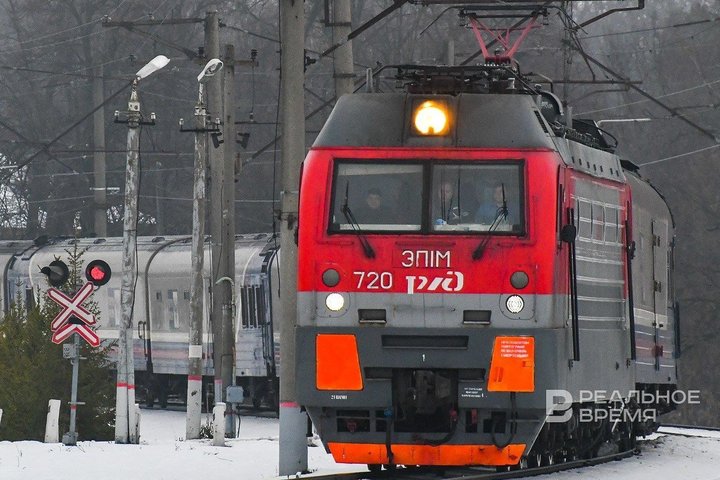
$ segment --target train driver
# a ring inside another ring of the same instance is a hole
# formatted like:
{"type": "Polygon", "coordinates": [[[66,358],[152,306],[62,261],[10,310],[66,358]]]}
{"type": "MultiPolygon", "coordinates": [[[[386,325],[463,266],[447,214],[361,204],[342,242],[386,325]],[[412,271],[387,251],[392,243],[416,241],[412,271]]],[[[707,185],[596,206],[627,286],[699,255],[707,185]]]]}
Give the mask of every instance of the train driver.
{"type": "Polygon", "coordinates": [[[475,222],[488,225],[499,222],[501,224],[513,224],[517,223],[517,216],[518,210],[517,205],[508,198],[506,189],[503,183],[496,183],[492,188],[490,192],[483,195],[482,190],[477,190],[481,193],[477,196],[485,198],[478,198],[480,202],[480,206],[475,213],[475,222]],[[502,208],[508,208],[505,213],[502,208]]]}
{"type": "Polygon", "coordinates": [[[367,192],[364,202],[357,213],[358,223],[383,224],[391,224],[395,223],[396,217],[391,207],[384,200],[381,190],[377,188],[370,188],[367,192]]]}
{"type": "Polygon", "coordinates": [[[464,218],[469,216],[468,212],[462,211],[459,205],[459,198],[455,185],[450,180],[444,180],[439,184],[436,197],[433,204],[433,223],[436,225],[457,224],[467,220],[464,218]]]}

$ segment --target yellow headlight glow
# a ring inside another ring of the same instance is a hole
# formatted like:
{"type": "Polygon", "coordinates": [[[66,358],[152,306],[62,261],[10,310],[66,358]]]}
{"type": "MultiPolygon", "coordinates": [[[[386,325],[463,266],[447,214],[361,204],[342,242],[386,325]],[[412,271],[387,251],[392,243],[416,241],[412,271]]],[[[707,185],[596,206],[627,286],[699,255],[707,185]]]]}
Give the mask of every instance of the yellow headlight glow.
{"type": "Polygon", "coordinates": [[[432,101],[425,101],[416,108],[414,119],[414,125],[417,131],[424,135],[442,135],[448,132],[449,127],[447,111],[444,106],[432,101]]]}

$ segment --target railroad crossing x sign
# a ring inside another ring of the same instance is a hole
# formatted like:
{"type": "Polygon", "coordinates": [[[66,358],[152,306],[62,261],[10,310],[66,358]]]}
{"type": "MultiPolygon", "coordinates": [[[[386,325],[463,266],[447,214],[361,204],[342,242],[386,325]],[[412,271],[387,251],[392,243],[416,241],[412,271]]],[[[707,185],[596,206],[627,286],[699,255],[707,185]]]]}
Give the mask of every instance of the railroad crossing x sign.
{"type": "Polygon", "coordinates": [[[71,298],[54,288],[48,289],[47,294],[49,298],[57,303],[63,308],[59,314],[55,317],[51,323],[51,329],[53,332],[52,341],[57,344],[61,343],[71,335],[76,332],[93,347],[99,346],[100,341],[98,336],[89,326],[96,324],[96,320],[94,315],[82,306],[82,303],[93,293],[94,287],[92,283],[88,282],[71,298]]]}

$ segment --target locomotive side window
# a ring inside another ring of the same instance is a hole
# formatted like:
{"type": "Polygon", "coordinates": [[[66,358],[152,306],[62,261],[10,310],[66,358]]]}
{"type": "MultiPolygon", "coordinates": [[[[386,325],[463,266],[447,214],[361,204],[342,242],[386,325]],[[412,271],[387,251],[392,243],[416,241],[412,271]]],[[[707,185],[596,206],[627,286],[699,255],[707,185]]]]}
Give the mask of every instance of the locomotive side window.
{"type": "Polygon", "coordinates": [[[489,232],[504,232],[521,233],[524,225],[524,201],[521,163],[503,164],[464,164],[437,164],[432,167],[432,191],[430,203],[431,227],[435,232],[464,232],[468,231],[489,232]]]}
{"type": "Polygon", "coordinates": [[[363,163],[338,162],[336,165],[333,192],[333,202],[330,223],[330,230],[336,232],[352,232],[359,229],[364,232],[383,231],[401,231],[416,232],[421,229],[422,211],[423,167],[419,164],[363,163]]]}
{"type": "Polygon", "coordinates": [[[592,213],[591,204],[589,201],[578,199],[578,213],[579,217],[578,226],[578,238],[586,240],[592,240],[592,213]]]}
{"type": "Polygon", "coordinates": [[[618,207],[612,206],[606,206],[605,225],[605,242],[609,244],[619,245],[619,212],[618,207]]]}

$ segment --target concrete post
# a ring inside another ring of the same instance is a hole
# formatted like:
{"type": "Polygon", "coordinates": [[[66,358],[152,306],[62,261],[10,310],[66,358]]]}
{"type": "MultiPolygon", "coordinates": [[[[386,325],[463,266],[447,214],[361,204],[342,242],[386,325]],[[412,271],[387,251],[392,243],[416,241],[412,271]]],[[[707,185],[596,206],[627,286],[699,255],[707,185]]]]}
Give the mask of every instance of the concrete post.
{"type": "MultiPolygon", "coordinates": [[[[48,411],[46,419],[46,424],[44,442],[47,443],[59,443],[59,417],[61,402],[60,400],[50,399],[48,405],[48,411]]],[[[0,417],[2,411],[0,409],[0,417]]]]}
{"type": "Polygon", "coordinates": [[[215,404],[213,411],[213,446],[225,446],[225,414],[226,404],[223,402],[219,402],[215,404]]]}
{"type": "Polygon", "coordinates": [[[119,346],[115,438],[116,443],[127,443],[130,439],[130,409],[135,403],[133,332],[133,313],[135,278],[137,271],[136,242],[137,231],[139,175],[139,142],[140,104],[137,93],[137,79],[132,82],[131,98],[128,104],[127,119],[128,132],[127,139],[127,156],[124,213],[123,242],[123,263],[121,287],[121,306],[122,320],[119,333],[119,346]]]}
{"type": "MultiPolygon", "coordinates": [[[[212,144],[208,150],[208,161],[210,172],[210,223],[211,245],[211,276],[212,302],[210,311],[213,339],[214,394],[216,403],[224,400],[224,388],[222,374],[222,367],[226,352],[223,351],[223,331],[222,310],[223,300],[222,289],[227,287],[223,285],[216,285],[214,280],[223,276],[219,272],[224,268],[221,260],[223,247],[222,230],[222,180],[225,174],[224,169],[224,144],[220,144],[217,148],[212,144]]],[[[217,11],[208,11],[206,15],[205,32],[205,50],[207,58],[220,58],[219,35],[219,24],[217,11]]],[[[207,99],[208,111],[212,118],[222,118],[223,101],[221,87],[221,75],[216,75],[207,82],[207,99]]]]}
{"type": "MultiPolygon", "coordinates": [[[[352,93],[354,89],[354,71],[353,62],[352,41],[348,41],[333,52],[334,64],[334,73],[336,97],[339,99],[341,95],[345,94],[352,93]]],[[[333,45],[345,40],[351,32],[351,4],[350,0],[334,0],[334,5],[332,26],[333,36],[333,45]]]]}
{"type": "MultiPolygon", "coordinates": [[[[104,107],[99,107],[93,115],[93,171],[94,183],[93,187],[94,209],[94,231],[96,236],[101,237],[107,236],[106,164],[105,143],[105,112],[104,107]]],[[[93,103],[96,105],[101,105],[105,102],[103,72],[103,66],[100,65],[95,68],[95,74],[92,85],[93,91],[93,103]]]]}
{"type": "Polygon", "coordinates": [[[140,436],[141,413],[139,403],[132,404],[131,414],[130,433],[129,439],[131,444],[139,444],[140,436]]]}
{"type": "Polygon", "coordinates": [[[281,291],[280,340],[281,348],[280,371],[280,402],[279,475],[284,476],[307,471],[307,416],[297,405],[295,379],[295,348],[294,333],[297,316],[297,248],[294,238],[298,215],[299,179],[300,165],[305,155],[304,80],[304,2],[293,0],[280,0],[280,22],[282,43],[281,76],[282,163],[280,227],[281,235],[281,291]]]}
{"type": "Polygon", "coordinates": [[[222,205],[221,236],[222,246],[219,261],[221,267],[216,274],[215,279],[230,278],[231,282],[220,282],[227,285],[218,285],[218,291],[222,296],[223,346],[223,361],[221,367],[221,374],[223,382],[223,401],[227,403],[226,420],[226,435],[232,439],[235,435],[234,420],[235,416],[231,405],[226,398],[227,387],[235,385],[235,331],[234,318],[235,242],[235,157],[236,153],[235,100],[234,78],[235,66],[235,54],[233,45],[226,45],[222,74],[223,96],[223,131],[225,140],[223,152],[223,173],[221,181],[222,205]]]}
{"type": "Polygon", "coordinates": [[[202,362],[204,295],[203,278],[204,256],[205,218],[207,154],[206,111],[203,99],[203,83],[199,83],[198,103],[195,108],[195,160],[193,185],[192,244],[192,269],[190,311],[189,363],[187,397],[186,439],[196,439],[200,437],[201,421],[202,389],[202,362]]]}

